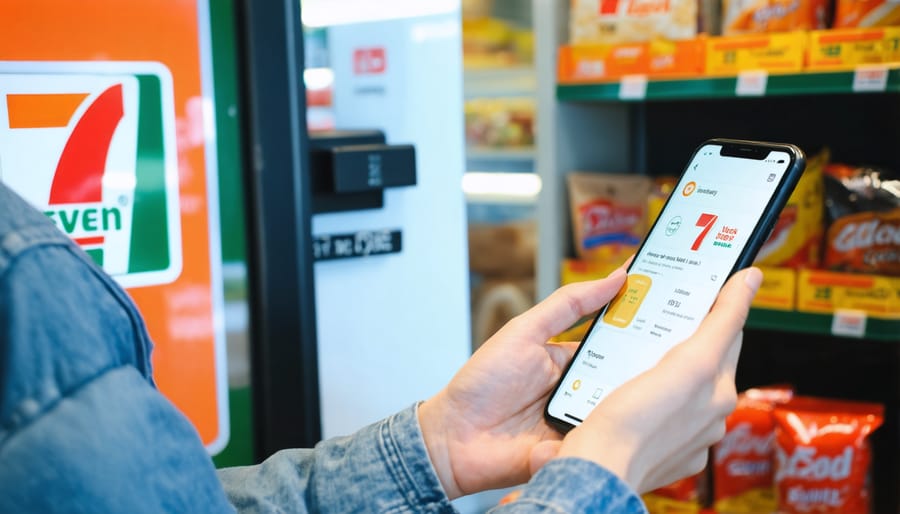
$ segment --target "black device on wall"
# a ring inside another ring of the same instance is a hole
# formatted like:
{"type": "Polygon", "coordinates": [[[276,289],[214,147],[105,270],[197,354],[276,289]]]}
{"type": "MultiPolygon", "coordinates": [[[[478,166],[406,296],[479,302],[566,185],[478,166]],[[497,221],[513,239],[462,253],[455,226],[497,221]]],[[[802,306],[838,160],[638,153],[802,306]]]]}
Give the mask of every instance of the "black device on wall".
{"type": "Polygon", "coordinates": [[[311,134],[309,138],[311,183],[313,193],[312,206],[314,213],[323,213],[384,207],[384,189],[389,187],[410,186],[416,184],[416,161],[415,148],[408,144],[387,145],[384,132],[377,130],[341,130],[311,134]]]}
{"type": "Polygon", "coordinates": [[[283,448],[311,447],[321,439],[311,223],[312,205],[309,166],[309,141],[306,122],[303,34],[299,2],[295,0],[265,1],[244,0],[238,4],[238,33],[242,38],[243,107],[245,111],[246,185],[248,204],[248,257],[251,315],[251,349],[255,459],[260,461],[283,448]]]}

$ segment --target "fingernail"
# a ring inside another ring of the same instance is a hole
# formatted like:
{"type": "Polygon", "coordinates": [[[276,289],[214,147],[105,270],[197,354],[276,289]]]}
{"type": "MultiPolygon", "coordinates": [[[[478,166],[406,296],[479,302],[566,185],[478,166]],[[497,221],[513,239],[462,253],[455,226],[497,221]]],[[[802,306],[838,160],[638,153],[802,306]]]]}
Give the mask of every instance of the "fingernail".
{"type": "Polygon", "coordinates": [[[758,290],[761,284],[763,279],[763,275],[760,269],[755,267],[750,267],[747,271],[745,275],[745,283],[751,290],[754,294],[758,290]]]}

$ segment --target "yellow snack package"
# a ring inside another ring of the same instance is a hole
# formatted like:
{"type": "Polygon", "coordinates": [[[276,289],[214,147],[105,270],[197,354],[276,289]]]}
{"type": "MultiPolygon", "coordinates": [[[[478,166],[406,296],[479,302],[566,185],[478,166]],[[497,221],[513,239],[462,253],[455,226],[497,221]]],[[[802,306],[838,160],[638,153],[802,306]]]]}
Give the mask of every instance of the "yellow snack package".
{"type": "Polygon", "coordinates": [[[807,166],[799,182],[782,211],[770,236],[759,252],[755,264],[771,266],[799,268],[804,267],[815,267],[819,265],[825,230],[823,171],[830,157],[830,152],[826,149],[808,160],[807,166]]]}
{"type": "Polygon", "coordinates": [[[571,0],[570,19],[570,43],[574,45],[591,44],[609,44],[645,42],[658,38],[673,40],[691,39],[697,35],[698,23],[698,0],[571,0]]]}

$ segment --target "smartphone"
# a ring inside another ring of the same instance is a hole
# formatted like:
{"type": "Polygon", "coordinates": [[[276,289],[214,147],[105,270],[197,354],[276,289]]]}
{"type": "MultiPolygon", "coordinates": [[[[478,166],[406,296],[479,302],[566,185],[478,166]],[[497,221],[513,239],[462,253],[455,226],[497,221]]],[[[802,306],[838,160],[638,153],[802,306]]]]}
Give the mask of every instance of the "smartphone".
{"type": "Polygon", "coordinates": [[[771,232],[779,215],[805,168],[805,158],[802,151],[794,145],[713,138],[702,144],[694,153],[661,212],[629,266],[626,282],[611,302],[599,312],[549,400],[545,410],[545,417],[552,426],[564,433],[577,425],[612,391],[630,379],[655,365],[668,350],[693,334],[709,311],[721,287],[733,273],[750,265],[771,232]]]}

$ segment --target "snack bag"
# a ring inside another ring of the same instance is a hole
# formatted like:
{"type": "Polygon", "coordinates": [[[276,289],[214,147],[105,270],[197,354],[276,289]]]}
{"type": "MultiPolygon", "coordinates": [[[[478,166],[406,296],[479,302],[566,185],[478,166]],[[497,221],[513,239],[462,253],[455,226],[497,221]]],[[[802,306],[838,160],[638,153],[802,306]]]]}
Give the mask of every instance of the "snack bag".
{"type": "Polygon", "coordinates": [[[599,173],[571,173],[568,177],[568,184],[575,248],[579,258],[607,262],[614,261],[619,262],[635,251],[646,231],[646,204],[652,181],[646,176],[599,173]]]}
{"type": "Polygon", "coordinates": [[[858,27],[878,27],[900,25],[900,4],[895,0],[836,0],[835,13],[833,28],[858,27]]]}
{"type": "Polygon", "coordinates": [[[771,414],[775,406],[789,401],[794,393],[789,385],[750,389],[740,394],[735,411],[726,419],[726,435],[713,448],[713,475],[714,507],[717,512],[724,514],[768,514],[774,511],[776,506],[773,475],[774,446],[774,421],[771,414]]]}
{"type": "Polygon", "coordinates": [[[824,266],[832,270],[900,276],[900,177],[881,169],[832,164],[825,168],[826,212],[830,222],[826,235],[824,266]]]}
{"type": "Polygon", "coordinates": [[[666,486],[662,487],[643,495],[642,499],[650,514],[698,514],[701,508],[706,475],[704,470],[696,475],[684,478],[666,486]]]}
{"type": "Polygon", "coordinates": [[[776,423],[776,444],[775,481],[778,497],[778,512],[785,514],[869,514],[868,474],[871,458],[871,452],[867,437],[883,423],[883,406],[876,404],[803,397],[798,397],[787,404],[776,408],[774,412],[776,423]]]}
{"type": "Polygon", "coordinates": [[[722,35],[732,35],[754,33],[786,32],[798,30],[810,30],[826,28],[827,0],[724,0],[724,5],[722,11],[722,35]]]}
{"type": "Polygon", "coordinates": [[[610,44],[644,42],[657,38],[673,40],[691,39],[697,35],[698,17],[698,0],[571,0],[570,19],[570,41],[572,45],[595,44],[610,44]]]}
{"type": "Polygon", "coordinates": [[[807,166],[796,187],[782,211],[771,234],[758,253],[755,264],[767,266],[790,267],[819,267],[822,246],[825,230],[823,170],[829,161],[829,152],[827,148],[808,161],[807,166]]]}
{"type": "Polygon", "coordinates": [[[647,224],[648,230],[656,220],[664,207],[670,195],[677,183],[678,177],[665,176],[654,179],[650,194],[648,197],[647,216],[647,224]]]}

